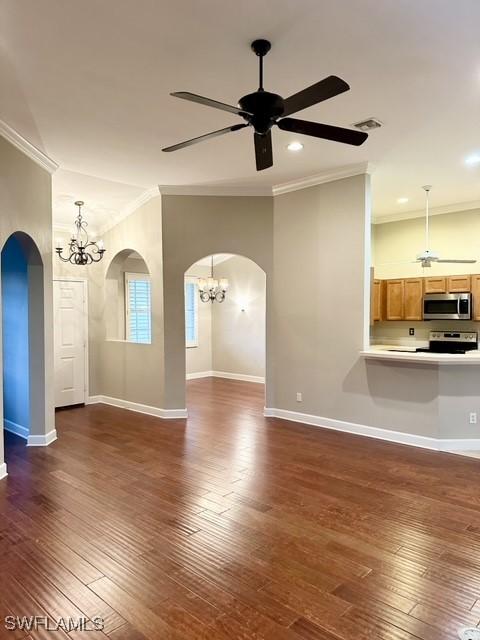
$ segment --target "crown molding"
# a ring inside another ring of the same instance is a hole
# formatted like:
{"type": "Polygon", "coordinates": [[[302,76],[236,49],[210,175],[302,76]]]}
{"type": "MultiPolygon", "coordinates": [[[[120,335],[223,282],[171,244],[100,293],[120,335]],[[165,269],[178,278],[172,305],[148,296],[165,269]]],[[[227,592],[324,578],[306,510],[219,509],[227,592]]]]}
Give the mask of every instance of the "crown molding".
{"type": "Polygon", "coordinates": [[[28,157],[52,175],[60,166],[27,140],[19,133],[2,120],[0,120],[0,135],[28,157]]]}
{"type": "Polygon", "coordinates": [[[274,196],[280,195],[337,180],[367,173],[373,173],[373,166],[367,162],[345,166],[334,170],[325,172],[304,178],[274,185],[271,189],[274,196]]]}
{"type": "MultiPolygon", "coordinates": [[[[476,209],[480,209],[480,200],[475,200],[466,202],[454,203],[437,207],[430,208],[429,215],[438,215],[452,213],[457,213],[476,209]]],[[[378,216],[373,217],[372,222],[374,224],[381,224],[417,218],[425,218],[425,209],[421,210],[417,210],[407,211],[390,215],[378,216]]]]}
{"type": "Polygon", "coordinates": [[[158,188],[161,195],[209,196],[233,196],[237,197],[246,196],[274,196],[345,178],[366,173],[372,173],[373,169],[371,164],[365,162],[352,165],[348,165],[332,171],[329,171],[296,180],[278,184],[271,187],[267,186],[252,187],[213,185],[159,185],[158,188]]]}
{"type": "Polygon", "coordinates": [[[272,196],[272,192],[271,187],[267,186],[263,187],[254,187],[202,185],[157,185],[161,195],[207,196],[232,196],[236,197],[247,196],[272,196]]]}
{"type": "Polygon", "coordinates": [[[98,228],[97,235],[102,235],[110,230],[126,218],[143,205],[150,201],[152,199],[160,195],[158,185],[145,191],[132,201],[122,208],[118,215],[113,218],[107,223],[98,228]]]}

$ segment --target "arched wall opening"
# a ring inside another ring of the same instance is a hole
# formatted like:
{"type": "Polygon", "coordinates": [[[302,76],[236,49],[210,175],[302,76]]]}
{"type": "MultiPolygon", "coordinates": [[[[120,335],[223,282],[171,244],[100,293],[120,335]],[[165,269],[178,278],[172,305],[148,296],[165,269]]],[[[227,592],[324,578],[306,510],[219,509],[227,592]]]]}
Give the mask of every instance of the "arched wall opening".
{"type": "Polygon", "coordinates": [[[201,259],[190,266],[185,273],[184,291],[185,305],[185,336],[186,380],[209,377],[230,379],[265,384],[266,354],[266,274],[252,259],[236,254],[215,254],[201,259]],[[217,296],[209,295],[210,286],[219,284],[217,296]]]}
{"type": "Polygon", "coordinates": [[[213,254],[226,253],[244,256],[254,261],[266,274],[267,337],[266,342],[266,407],[274,406],[272,377],[273,367],[272,345],[273,341],[272,327],[273,299],[272,295],[273,233],[273,198],[261,196],[210,196],[162,195],[161,201],[162,213],[163,307],[164,369],[163,375],[164,385],[163,406],[165,410],[185,415],[185,385],[184,276],[189,267],[203,257],[213,254]]]}
{"type": "Polygon", "coordinates": [[[141,255],[133,249],[124,249],[116,254],[110,263],[106,272],[105,291],[105,334],[107,340],[116,340],[137,343],[150,344],[152,340],[151,281],[149,268],[141,255]]]}
{"type": "Polygon", "coordinates": [[[45,433],[45,345],[44,322],[44,283],[43,264],[39,250],[31,237],[22,232],[15,232],[7,240],[1,251],[2,344],[3,402],[3,417],[5,429],[34,443],[35,434],[45,433]]]}

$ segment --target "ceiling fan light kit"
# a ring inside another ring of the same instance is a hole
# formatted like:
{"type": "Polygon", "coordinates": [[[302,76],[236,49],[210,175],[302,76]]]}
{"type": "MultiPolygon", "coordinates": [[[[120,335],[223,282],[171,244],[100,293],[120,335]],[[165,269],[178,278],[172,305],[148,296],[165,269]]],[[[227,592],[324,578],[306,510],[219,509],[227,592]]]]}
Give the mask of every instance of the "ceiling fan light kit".
{"type": "Polygon", "coordinates": [[[259,90],[241,97],[237,107],[188,92],[173,92],[172,96],[201,104],[239,115],[245,122],[226,127],[162,149],[165,152],[172,152],[215,137],[249,127],[254,128],[254,143],[257,172],[273,166],[273,156],[271,130],[274,125],[285,131],[357,146],[363,144],[369,135],[364,131],[357,131],[331,125],[296,119],[288,116],[349,90],[349,85],[339,77],[332,75],[285,99],[280,95],[266,91],[263,85],[264,76],[263,69],[264,56],[271,50],[271,43],[264,39],[258,39],[251,43],[252,50],[259,58],[259,90]]]}

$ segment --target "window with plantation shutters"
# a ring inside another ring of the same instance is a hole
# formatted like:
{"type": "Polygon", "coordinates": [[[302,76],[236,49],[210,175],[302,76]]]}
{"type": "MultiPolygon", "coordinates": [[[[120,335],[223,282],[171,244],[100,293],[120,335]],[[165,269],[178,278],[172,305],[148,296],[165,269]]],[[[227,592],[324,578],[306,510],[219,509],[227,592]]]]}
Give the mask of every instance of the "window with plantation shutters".
{"type": "Polygon", "coordinates": [[[192,279],[185,280],[185,322],[186,344],[187,348],[198,346],[198,291],[196,279],[192,279]]]}
{"type": "Polygon", "coordinates": [[[125,273],[126,326],[126,339],[131,342],[148,344],[151,343],[151,285],[150,278],[147,274],[135,273],[125,273]]]}

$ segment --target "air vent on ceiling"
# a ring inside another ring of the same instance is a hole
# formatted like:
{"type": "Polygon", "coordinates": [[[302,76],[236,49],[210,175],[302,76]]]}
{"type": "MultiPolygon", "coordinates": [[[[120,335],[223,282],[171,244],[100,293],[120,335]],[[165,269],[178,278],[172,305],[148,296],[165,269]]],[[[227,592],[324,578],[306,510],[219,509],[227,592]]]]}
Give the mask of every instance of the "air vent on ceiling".
{"type": "Polygon", "coordinates": [[[382,126],[382,124],[378,119],[374,118],[370,118],[365,120],[354,124],[353,126],[361,130],[362,131],[367,131],[367,132],[380,127],[382,126]]]}

